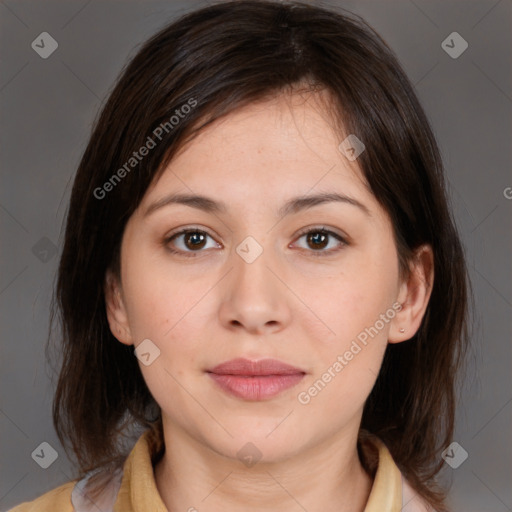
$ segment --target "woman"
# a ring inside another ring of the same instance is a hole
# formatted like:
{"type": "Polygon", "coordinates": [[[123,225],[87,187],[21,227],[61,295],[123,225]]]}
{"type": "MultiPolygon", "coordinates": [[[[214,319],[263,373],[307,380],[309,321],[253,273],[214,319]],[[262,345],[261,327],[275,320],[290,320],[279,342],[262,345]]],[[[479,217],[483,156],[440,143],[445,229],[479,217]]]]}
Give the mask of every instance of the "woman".
{"type": "Polygon", "coordinates": [[[71,198],[56,292],[62,321],[64,358],[54,401],[54,421],[60,440],[69,444],[79,466],[78,478],[12,510],[16,512],[91,510],[141,511],[324,510],[368,512],[446,510],[445,493],[434,480],[442,465],[441,451],[453,440],[456,377],[466,345],[468,284],[463,251],[447,202],[441,159],[428,121],[396,57],[370,26],[353,16],[297,2],[237,1],[210,5],[174,21],[149,40],[124,70],[102,111],[78,169],[71,198]],[[132,428],[143,428],[134,447],[126,449],[122,443],[132,428]]]}

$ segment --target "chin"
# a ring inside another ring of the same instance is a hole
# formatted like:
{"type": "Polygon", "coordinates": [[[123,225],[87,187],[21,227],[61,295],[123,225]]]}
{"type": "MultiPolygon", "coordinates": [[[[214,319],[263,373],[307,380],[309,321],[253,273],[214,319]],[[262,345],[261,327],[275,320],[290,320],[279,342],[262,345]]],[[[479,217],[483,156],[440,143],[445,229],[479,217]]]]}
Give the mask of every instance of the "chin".
{"type": "MultiPolygon", "coordinates": [[[[221,437],[223,439],[207,440],[210,448],[221,455],[230,459],[237,459],[249,467],[257,463],[278,463],[286,460],[293,456],[298,452],[305,448],[306,445],[303,432],[298,438],[289,431],[291,430],[283,429],[279,436],[278,432],[282,425],[275,429],[276,425],[274,421],[269,429],[265,421],[265,426],[260,428],[255,428],[254,425],[242,428],[236,431],[233,429],[228,429],[233,436],[233,439],[227,435],[221,437]]],[[[294,429],[296,433],[301,434],[298,429],[294,429]]]]}

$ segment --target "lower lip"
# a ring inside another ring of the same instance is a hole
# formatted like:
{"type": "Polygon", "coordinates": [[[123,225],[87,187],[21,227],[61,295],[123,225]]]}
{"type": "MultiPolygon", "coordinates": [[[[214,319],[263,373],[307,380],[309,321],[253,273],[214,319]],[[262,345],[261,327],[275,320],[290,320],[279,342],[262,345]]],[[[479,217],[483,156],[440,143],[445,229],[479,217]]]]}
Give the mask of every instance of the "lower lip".
{"type": "Polygon", "coordinates": [[[226,392],[236,397],[246,400],[259,401],[274,397],[285,390],[297,385],[304,377],[303,373],[287,375],[247,376],[208,373],[211,378],[226,392]]]}

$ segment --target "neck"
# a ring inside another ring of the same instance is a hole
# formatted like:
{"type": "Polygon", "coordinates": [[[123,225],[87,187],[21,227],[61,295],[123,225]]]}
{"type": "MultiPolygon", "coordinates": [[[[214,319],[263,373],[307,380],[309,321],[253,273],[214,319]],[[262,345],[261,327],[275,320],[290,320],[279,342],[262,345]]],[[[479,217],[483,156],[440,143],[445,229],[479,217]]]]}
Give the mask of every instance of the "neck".
{"type": "Polygon", "coordinates": [[[217,453],[179,429],[164,429],[164,437],[168,448],[155,467],[155,478],[158,490],[168,511],[200,511],[217,512],[275,510],[295,512],[301,508],[305,510],[322,510],[326,512],[363,512],[372,486],[372,479],[364,470],[359,459],[356,446],[357,432],[328,438],[323,442],[281,461],[263,462],[247,467],[238,460],[217,453]]]}

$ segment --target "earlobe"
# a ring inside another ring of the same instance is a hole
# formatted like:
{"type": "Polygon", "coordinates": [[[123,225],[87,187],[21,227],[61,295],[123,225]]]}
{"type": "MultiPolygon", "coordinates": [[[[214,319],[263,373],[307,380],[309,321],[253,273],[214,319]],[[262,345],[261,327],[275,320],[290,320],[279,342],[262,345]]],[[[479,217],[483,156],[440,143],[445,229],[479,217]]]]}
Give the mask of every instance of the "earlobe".
{"type": "Polygon", "coordinates": [[[122,297],[118,280],[114,275],[111,270],[108,270],[105,277],[104,289],[106,309],[107,318],[109,323],[110,329],[114,337],[124,344],[128,345],[132,345],[133,343],[128,321],[126,310],[122,297]]]}
{"type": "Polygon", "coordinates": [[[389,343],[399,343],[410,339],[416,334],[420,326],[428,305],[433,286],[434,278],[434,257],[432,249],[430,245],[426,244],[421,246],[416,250],[414,260],[411,262],[409,275],[406,281],[402,282],[399,294],[398,299],[402,307],[391,323],[388,340],[389,343]]]}

